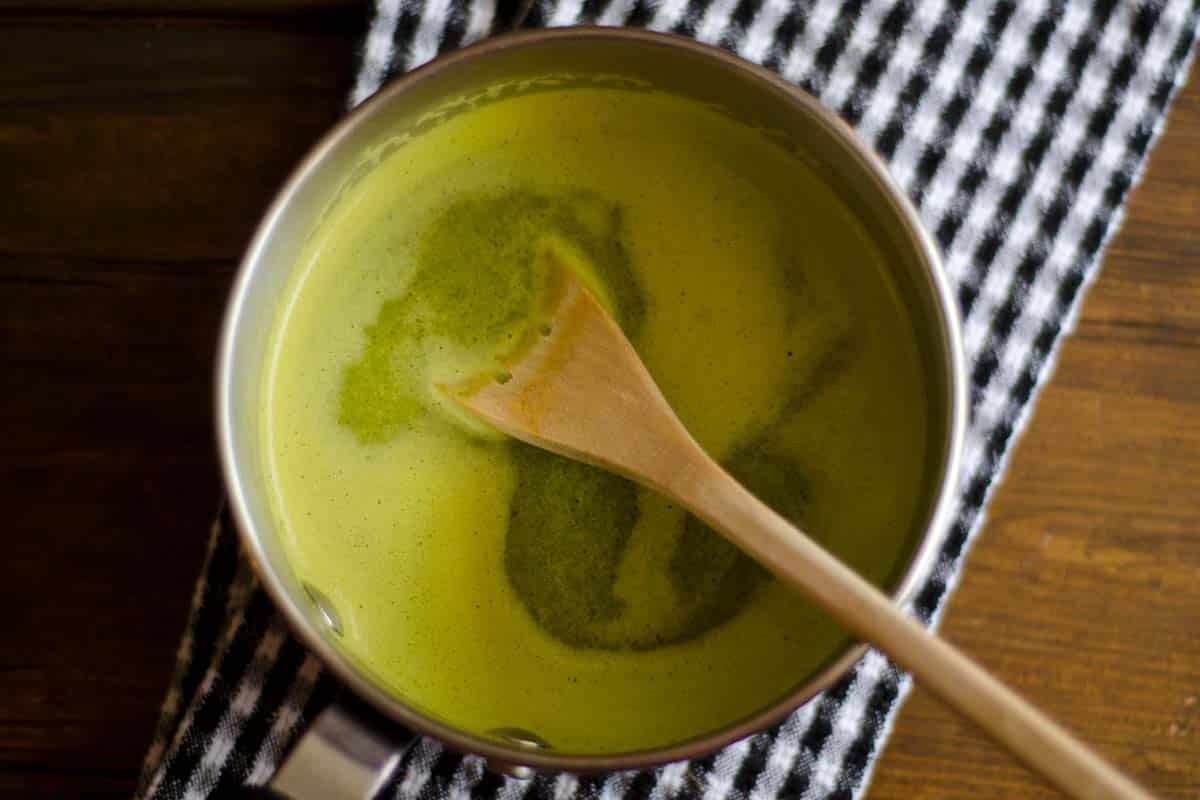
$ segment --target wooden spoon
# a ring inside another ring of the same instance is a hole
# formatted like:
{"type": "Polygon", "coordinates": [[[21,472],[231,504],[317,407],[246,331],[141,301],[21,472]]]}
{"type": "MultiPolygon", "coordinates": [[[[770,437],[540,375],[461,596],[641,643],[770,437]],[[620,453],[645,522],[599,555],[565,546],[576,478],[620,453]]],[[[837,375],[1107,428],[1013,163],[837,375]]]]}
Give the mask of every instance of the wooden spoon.
{"type": "Polygon", "coordinates": [[[569,269],[557,269],[549,304],[549,324],[528,338],[506,364],[507,372],[442,389],[499,430],[532,445],[619,473],[682,504],[786,582],[810,595],[848,628],[882,650],[923,684],[1069,795],[1090,800],[1148,800],[1152,796],[945,641],[932,634],[893,605],[889,598],[748,492],[703,451],[680,422],[619,327],[569,269]]]}

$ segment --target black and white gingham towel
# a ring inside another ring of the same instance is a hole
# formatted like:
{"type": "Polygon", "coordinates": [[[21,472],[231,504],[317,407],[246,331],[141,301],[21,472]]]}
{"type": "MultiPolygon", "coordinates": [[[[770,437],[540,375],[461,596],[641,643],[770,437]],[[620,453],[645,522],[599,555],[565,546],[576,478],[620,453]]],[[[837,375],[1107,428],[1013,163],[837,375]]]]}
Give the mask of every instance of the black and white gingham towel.
{"type": "MultiPolygon", "coordinates": [[[[914,603],[917,616],[935,624],[983,516],[984,506],[1092,278],[1189,60],[1200,14],[1199,0],[766,0],[536,0],[524,25],[627,24],[691,35],[778,70],[842,115],[881,153],[943,249],[963,313],[973,406],[961,485],[951,525],[941,533],[941,556],[914,603]]],[[[139,797],[204,798],[217,784],[264,783],[297,730],[336,690],[317,662],[292,638],[241,560],[226,518],[217,523],[156,736],[145,761],[139,797]]],[[[650,771],[583,778],[561,774],[523,783],[484,773],[480,759],[456,755],[425,739],[407,754],[397,783],[384,796],[430,800],[625,800],[765,800],[861,796],[909,684],[907,677],[873,650],[847,678],[776,727],[710,757],[650,771]]],[[[522,10],[521,0],[377,0],[351,103],[366,99],[387,79],[443,52],[510,27],[522,10]]]]}

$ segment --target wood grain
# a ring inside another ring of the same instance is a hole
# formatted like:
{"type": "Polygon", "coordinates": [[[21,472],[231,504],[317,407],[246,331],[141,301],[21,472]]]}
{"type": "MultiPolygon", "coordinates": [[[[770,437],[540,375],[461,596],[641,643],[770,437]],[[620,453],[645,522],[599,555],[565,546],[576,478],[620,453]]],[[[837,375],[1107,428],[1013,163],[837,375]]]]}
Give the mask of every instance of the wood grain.
{"type": "MultiPolygon", "coordinates": [[[[217,321],[235,262],[269,196],[301,153],[340,113],[366,13],[358,6],[300,0],[54,1],[52,5],[0,1],[0,415],[0,499],[6,511],[6,547],[0,563],[0,604],[7,610],[0,656],[0,797],[124,797],[130,793],[162,697],[219,488],[210,437],[210,367],[217,321]]],[[[946,619],[947,635],[1167,798],[1200,796],[1200,170],[1200,84],[1184,92],[1051,385],[1017,454],[946,619]]],[[[918,690],[907,706],[876,775],[872,798],[1053,797],[1051,791],[918,690]]]]}
{"type": "Polygon", "coordinates": [[[0,479],[6,534],[0,569],[0,608],[5,609],[4,644],[0,648],[0,797],[128,797],[163,697],[219,489],[210,429],[211,369],[216,327],[235,262],[274,189],[305,149],[340,113],[363,16],[353,12],[272,19],[47,17],[5,19],[0,26],[0,357],[2,368],[0,479]]]}

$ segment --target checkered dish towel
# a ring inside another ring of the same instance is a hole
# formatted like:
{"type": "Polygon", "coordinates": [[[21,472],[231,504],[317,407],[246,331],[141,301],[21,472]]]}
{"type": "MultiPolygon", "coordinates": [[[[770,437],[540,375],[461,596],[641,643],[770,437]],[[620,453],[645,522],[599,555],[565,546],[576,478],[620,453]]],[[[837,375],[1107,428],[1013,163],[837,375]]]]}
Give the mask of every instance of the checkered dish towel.
{"type": "MultiPolygon", "coordinates": [[[[1200,0],[771,0],[536,0],[525,27],[594,23],[638,26],[690,35],[777,70],[848,120],[882,155],[940,245],[963,313],[972,407],[961,484],[951,522],[938,535],[941,554],[911,609],[924,621],[935,625],[983,517],[984,507],[1091,280],[1187,67],[1200,16],[1200,0]]],[[[155,739],[146,758],[138,797],[200,799],[220,787],[265,782],[295,735],[337,689],[291,635],[240,557],[230,523],[224,517],[214,525],[212,541],[155,739]]],[[[872,650],[847,677],[779,725],[709,757],[653,770],[588,777],[550,774],[526,783],[486,773],[479,757],[463,757],[426,738],[411,748],[385,797],[557,800],[747,798],[853,798],[861,796],[911,681],[884,657],[872,650]]],[[[351,102],[356,105],[387,80],[444,52],[512,26],[520,0],[377,0],[351,102]]]]}

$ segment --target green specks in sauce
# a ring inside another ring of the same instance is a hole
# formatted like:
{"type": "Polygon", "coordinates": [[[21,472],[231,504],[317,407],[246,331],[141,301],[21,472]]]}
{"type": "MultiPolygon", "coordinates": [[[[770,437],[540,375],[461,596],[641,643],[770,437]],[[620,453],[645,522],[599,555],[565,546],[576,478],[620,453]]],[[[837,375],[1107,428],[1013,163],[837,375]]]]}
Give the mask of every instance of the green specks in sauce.
{"type": "Polygon", "coordinates": [[[550,455],[522,443],[512,445],[517,477],[505,547],[505,566],[510,582],[536,621],[552,636],[575,646],[614,645],[600,640],[594,629],[621,616],[623,604],[613,592],[619,565],[638,515],[636,486],[618,476],[581,463],[550,455]]]}
{"type": "Polygon", "coordinates": [[[517,341],[533,315],[548,275],[547,248],[556,248],[561,261],[579,266],[588,282],[605,294],[621,325],[632,337],[644,317],[644,305],[632,274],[629,257],[621,239],[621,210],[616,206],[586,192],[569,192],[557,197],[525,189],[498,194],[471,196],[454,202],[438,214],[421,239],[414,280],[401,296],[385,301],[375,322],[365,329],[366,345],[361,357],[346,370],[339,398],[339,422],[354,432],[362,443],[386,442],[437,404],[430,395],[431,364],[446,347],[474,354],[478,369],[517,341]]]}
{"type": "MultiPolygon", "coordinates": [[[[461,198],[438,214],[421,241],[414,279],[405,293],[384,303],[375,322],[366,328],[363,356],[347,368],[341,388],[339,421],[367,445],[389,441],[433,407],[427,386],[438,347],[464,347],[486,363],[534,323],[545,333],[545,322],[532,322],[547,280],[546,248],[555,247],[607,301],[625,330],[634,337],[646,312],[621,235],[621,209],[582,191],[554,197],[529,190],[461,198]]],[[[657,580],[669,585],[672,601],[657,621],[644,615],[624,625],[629,603],[616,593],[619,572],[639,516],[637,487],[620,477],[524,445],[510,443],[516,477],[505,549],[505,568],[512,585],[533,618],[551,635],[573,646],[613,649],[647,649],[695,637],[737,614],[765,573],[722,537],[692,517],[680,517],[672,555],[659,565],[657,580]]],[[[729,467],[767,498],[798,517],[804,497],[791,491],[804,481],[793,464],[749,448],[734,456],[729,467]]]]}
{"type": "MultiPolygon", "coordinates": [[[[682,642],[701,635],[738,614],[767,573],[726,539],[693,516],[681,516],[668,556],[654,564],[648,578],[661,586],[635,597],[621,597],[617,587],[627,559],[647,551],[631,547],[631,538],[638,519],[638,496],[641,491],[624,479],[589,466],[550,455],[518,443],[513,448],[518,477],[505,549],[505,568],[515,590],[538,623],[557,639],[577,647],[641,650],[682,642]],[[653,606],[651,614],[630,608],[637,603],[653,606]]],[[[793,460],[765,453],[760,442],[735,454],[726,467],[757,495],[794,522],[801,523],[808,498],[804,473],[793,460]]]]}
{"type": "Polygon", "coordinates": [[[347,368],[341,387],[339,409],[339,423],[351,429],[363,443],[379,443],[391,439],[405,426],[426,412],[425,406],[418,393],[412,376],[424,374],[425,357],[419,323],[407,298],[386,301],[376,322],[365,330],[367,345],[361,358],[347,368]]]}

